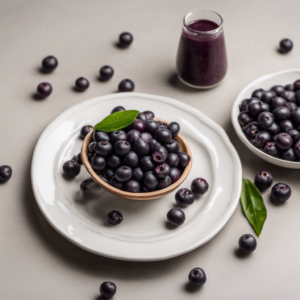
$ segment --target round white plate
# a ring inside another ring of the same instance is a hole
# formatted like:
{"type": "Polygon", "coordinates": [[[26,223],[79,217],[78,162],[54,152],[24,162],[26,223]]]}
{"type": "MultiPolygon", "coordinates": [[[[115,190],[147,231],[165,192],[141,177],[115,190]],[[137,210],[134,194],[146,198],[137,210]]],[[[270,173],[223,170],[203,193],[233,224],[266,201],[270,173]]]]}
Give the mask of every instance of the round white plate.
{"type": "Polygon", "coordinates": [[[300,162],[295,162],[283,160],[269,155],[260,150],[253,145],[247,138],[243,132],[241,127],[238,121],[239,107],[240,104],[243,99],[250,98],[253,91],[259,88],[263,89],[268,90],[275,85],[282,85],[284,86],[288,84],[293,83],[298,79],[300,79],[300,69],[292,69],[270,74],[263,76],[255,80],[246,86],[240,93],[233,104],[231,117],[233,126],[238,136],[243,143],[255,154],[259,157],[272,164],[287,168],[296,169],[300,169],[300,162]]]}
{"type": "Polygon", "coordinates": [[[235,210],[240,197],[242,175],[239,157],[223,129],[199,111],[181,102],[165,97],[135,93],[117,93],[88,100],[65,111],[48,126],[40,137],[35,149],[32,164],[32,186],[38,204],[45,217],[56,230],[73,243],[93,253],[112,258],[134,261],[151,261],[167,259],[189,252],[208,241],[221,230],[235,210]],[[195,177],[205,177],[210,185],[209,191],[192,205],[184,210],[186,215],[186,222],[178,228],[170,228],[166,222],[166,213],[175,205],[174,192],[162,198],[148,201],[134,201],[116,197],[97,186],[83,193],[79,188],[81,181],[89,176],[83,166],[80,174],[74,180],[66,180],[62,174],[62,164],[80,152],[82,141],[78,137],[81,126],[89,124],[94,125],[108,115],[114,107],[120,105],[128,109],[153,110],[158,118],[180,122],[181,133],[188,142],[193,154],[193,163],[192,170],[182,186],[188,188],[195,177]],[[122,224],[115,226],[109,225],[106,220],[107,213],[113,209],[121,211],[124,217],[122,224]]]}

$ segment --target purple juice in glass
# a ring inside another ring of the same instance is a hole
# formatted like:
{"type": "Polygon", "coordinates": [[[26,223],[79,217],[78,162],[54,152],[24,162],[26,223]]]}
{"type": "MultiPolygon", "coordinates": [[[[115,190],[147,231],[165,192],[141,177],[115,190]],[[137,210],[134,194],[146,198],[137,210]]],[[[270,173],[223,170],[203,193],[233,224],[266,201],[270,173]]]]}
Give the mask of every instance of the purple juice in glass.
{"type": "Polygon", "coordinates": [[[221,82],[227,71],[227,58],[225,42],[223,30],[223,22],[221,16],[214,12],[210,11],[195,10],[188,13],[184,18],[182,34],[179,43],[176,62],[178,77],[186,84],[195,88],[210,88],[215,86],[221,82]]]}

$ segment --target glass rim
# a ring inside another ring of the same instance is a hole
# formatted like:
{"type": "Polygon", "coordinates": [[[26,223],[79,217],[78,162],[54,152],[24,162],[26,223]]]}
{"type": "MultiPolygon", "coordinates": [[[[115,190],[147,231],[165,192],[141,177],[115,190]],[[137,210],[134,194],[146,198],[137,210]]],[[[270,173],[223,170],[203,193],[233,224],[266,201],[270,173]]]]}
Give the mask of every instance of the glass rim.
{"type": "Polygon", "coordinates": [[[200,10],[195,9],[193,10],[191,10],[184,15],[183,22],[183,27],[188,31],[196,34],[200,34],[209,35],[217,33],[222,29],[223,25],[223,20],[222,16],[218,13],[212,10],[206,10],[198,9],[200,10]],[[210,12],[216,15],[220,18],[220,23],[217,28],[209,31],[203,31],[195,30],[189,27],[187,23],[186,24],[186,19],[188,15],[192,13],[193,11],[206,12],[210,12]]]}

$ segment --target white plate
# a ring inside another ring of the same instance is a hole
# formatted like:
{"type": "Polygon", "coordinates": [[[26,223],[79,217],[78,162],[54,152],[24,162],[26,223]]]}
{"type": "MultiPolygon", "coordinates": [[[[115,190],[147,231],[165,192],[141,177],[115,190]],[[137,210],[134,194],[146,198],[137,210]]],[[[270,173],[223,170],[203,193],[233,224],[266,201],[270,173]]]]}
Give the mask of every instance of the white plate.
{"type": "Polygon", "coordinates": [[[269,155],[260,150],[253,145],[247,138],[243,132],[241,127],[238,121],[239,107],[240,104],[243,99],[250,98],[253,91],[259,88],[263,89],[268,90],[275,85],[282,85],[284,86],[288,84],[293,83],[298,79],[300,79],[300,69],[295,69],[293,70],[287,70],[263,76],[255,80],[246,86],[240,93],[233,104],[231,117],[233,126],[238,136],[243,143],[255,154],[266,161],[275,165],[287,168],[296,169],[300,169],[300,162],[295,162],[283,160],[269,155]]]}
{"type": "Polygon", "coordinates": [[[91,99],[68,109],[59,116],[45,129],[35,148],[32,165],[32,186],[38,204],[45,217],[58,232],[75,244],[93,253],[112,258],[134,261],[151,261],[167,259],[186,253],[202,245],[218,233],[233,213],[239,200],[242,174],[240,160],[224,130],[203,114],[190,106],[169,98],[151,95],[134,93],[119,93],[91,99]],[[79,188],[81,181],[89,176],[83,166],[80,174],[74,180],[66,180],[62,174],[62,164],[80,151],[82,141],[77,137],[81,128],[85,124],[95,124],[107,116],[114,107],[120,105],[128,109],[151,110],[160,118],[180,122],[181,132],[189,144],[194,158],[192,170],[182,186],[188,188],[195,177],[205,177],[210,185],[209,192],[199,199],[192,205],[184,210],[186,214],[186,222],[181,226],[173,230],[166,224],[166,213],[175,205],[174,192],[162,198],[149,201],[136,201],[119,198],[97,187],[83,193],[79,188]],[[110,227],[106,220],[107,213],[113,209],[121,211],[124,217],[122,224],[110,227]]]}

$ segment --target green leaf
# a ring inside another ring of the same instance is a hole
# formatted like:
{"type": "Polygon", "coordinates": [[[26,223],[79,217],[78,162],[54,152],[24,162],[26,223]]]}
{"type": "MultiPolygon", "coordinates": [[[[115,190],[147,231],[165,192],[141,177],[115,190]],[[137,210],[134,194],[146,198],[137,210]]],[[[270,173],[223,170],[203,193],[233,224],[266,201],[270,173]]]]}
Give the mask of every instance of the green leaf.
{"type": "Polygon", "coordinates": [[[135,110],[124,110],[126,111],[122,111],[116,112],[108,116],[95,126],[94,129],[106,132],[110,132],[122,129],[128,126],[133,123],[133,122],[139,113],[139,111],[135,110]]]}
{"type": "Polygon", "coordinates": [[[263,200],[262,196],[259,191],[256,187],[251,181],[247,179],[243,179],[241,198],[241,202],[244,213],[246,217],[250,223],[253,227],[258,237],[260,235],[265,221],[267,217],[267,211],[265,206],[263,200]]]}

